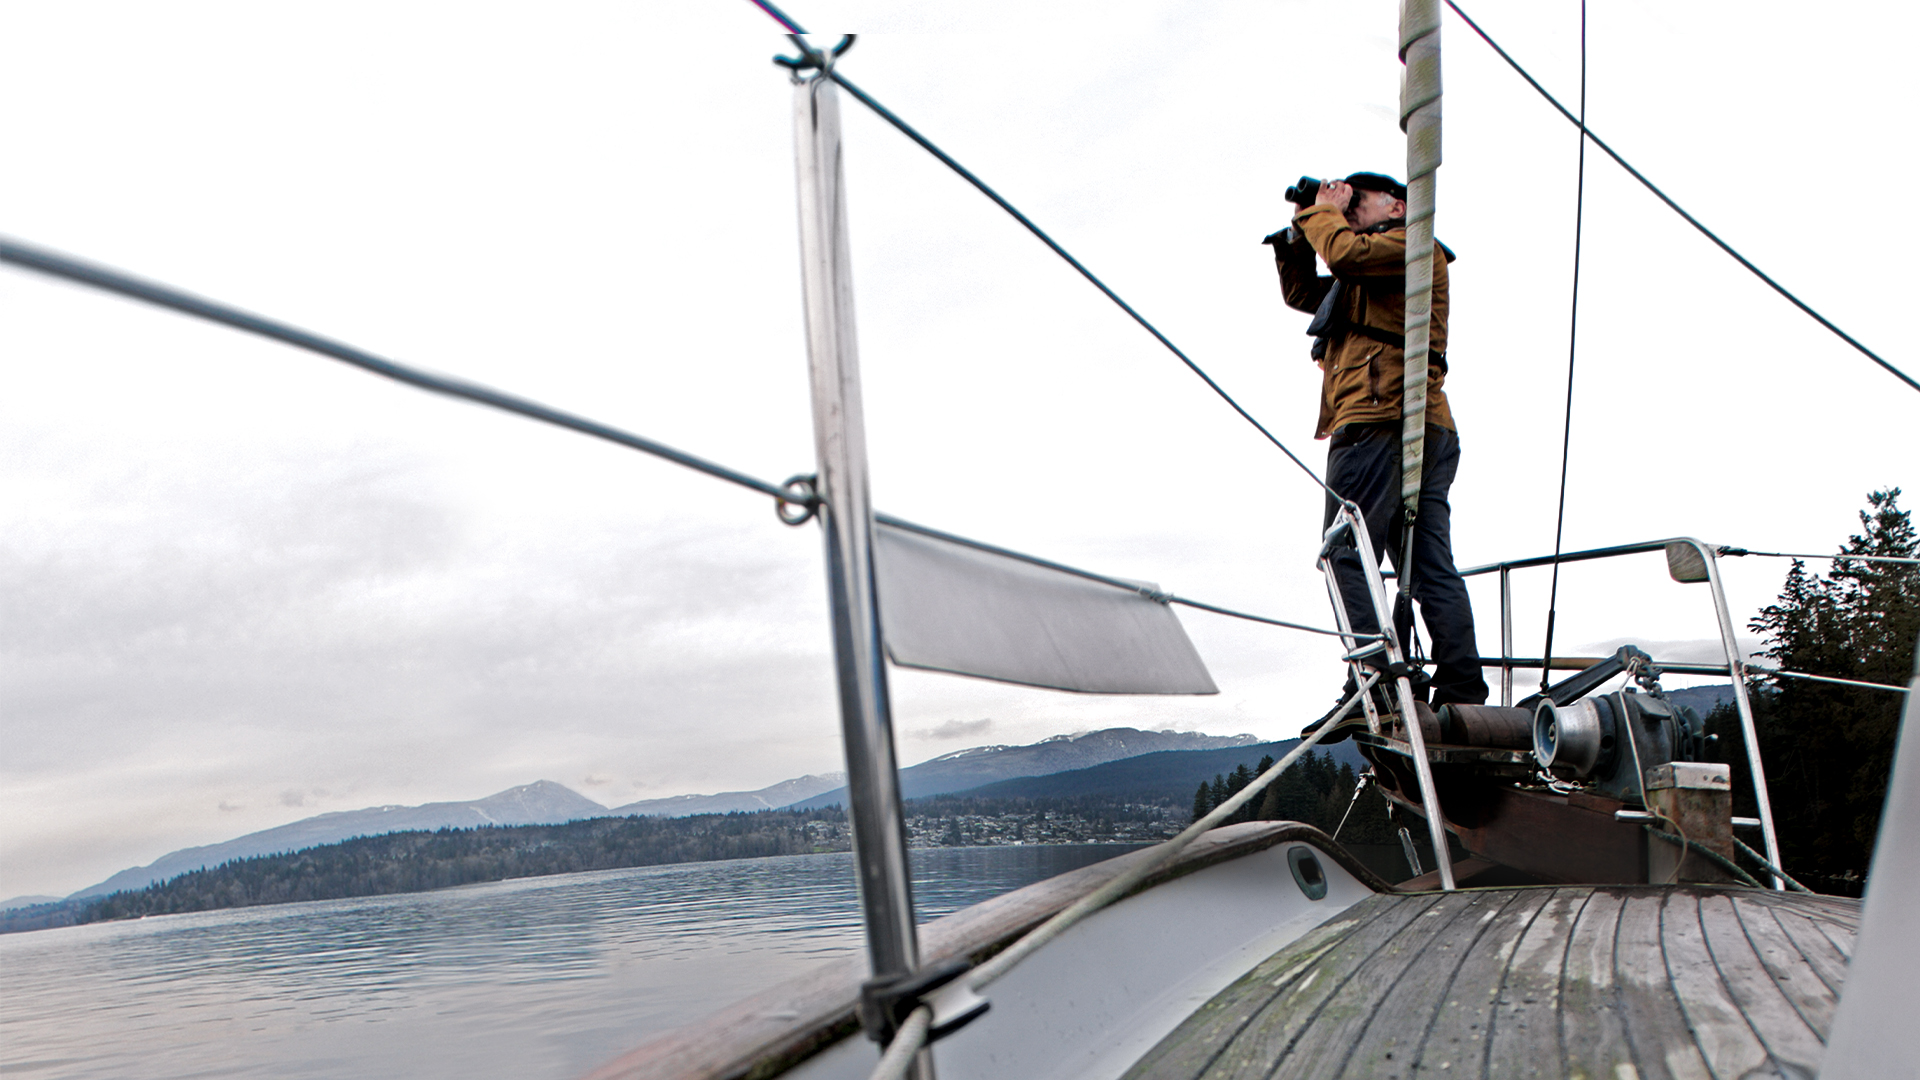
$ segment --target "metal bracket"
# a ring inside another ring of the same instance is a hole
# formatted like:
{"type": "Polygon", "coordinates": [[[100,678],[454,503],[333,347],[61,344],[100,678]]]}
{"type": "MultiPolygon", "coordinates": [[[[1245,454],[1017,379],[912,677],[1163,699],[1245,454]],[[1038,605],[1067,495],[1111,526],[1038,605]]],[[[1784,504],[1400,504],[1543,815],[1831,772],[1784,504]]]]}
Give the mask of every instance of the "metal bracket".
{"type": "Polygon", "coordinates": [[[913,1012],[923,1004],[933,1009],[934,1017],[927,1036],[929,1042],[956,1031],[989,1010],[990,1002],[976,994],[964,984],[954,982],[975,966],[964,958],[955,958],[930,965],[908,975],[871,979],[861,985],[858,1018],[867,1035],[882,1046],[890,1045],[895,1035],[913,1012]]]}

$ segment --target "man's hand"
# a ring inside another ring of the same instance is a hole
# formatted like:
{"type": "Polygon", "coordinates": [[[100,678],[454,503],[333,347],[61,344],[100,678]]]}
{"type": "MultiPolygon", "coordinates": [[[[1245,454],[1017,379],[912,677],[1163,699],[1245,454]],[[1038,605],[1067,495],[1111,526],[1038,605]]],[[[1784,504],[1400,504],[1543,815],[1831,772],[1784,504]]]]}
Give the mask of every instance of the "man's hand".
{"type": "Polygon", "coordinates": [[[1353,188],[1343,181],[1329,180],[1321,184],[1315,199],[1315,205],[1332,205],[1344,212],[1353,197],[1353,188]]]}

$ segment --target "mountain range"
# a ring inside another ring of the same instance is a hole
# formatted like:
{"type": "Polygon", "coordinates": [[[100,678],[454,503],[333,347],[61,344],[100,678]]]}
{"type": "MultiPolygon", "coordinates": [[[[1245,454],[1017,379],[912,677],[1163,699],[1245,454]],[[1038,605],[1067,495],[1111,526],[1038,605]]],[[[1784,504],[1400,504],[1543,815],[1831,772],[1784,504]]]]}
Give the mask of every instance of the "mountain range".
{"type": "MultiPolygon", "coordinates": [[[[323,814],[222,842],[174,851],[145,866],[130,868],[66,898],[73,900],[142,888],[193,871],[240,859],[291,852],[357,837],[404,831],[500,825],[548,825],[589,818],[644,815],[673,816],[829,806],[845,802],[844,773],[796,777],[758,790],[644,800],[610,809],[556,782],[541,780],[476,800],[407,806],[392,805],[323,814]]],[[[1118,728],[1075,735],[1062,735],[1024,746],[983,746],[944,755],[900,771],[906,798],[950,793],[1014,778],[1039,776],[1157,752],[1251,746],[1259,741],[1252,735],[1222,736],[1118,728]]]]}
{"type": "MultiPolygon", "coordinates": [[[[1147,754],[1171,751],[1213,750],[1254,745],[1260,741],[1253,735],[1211,736],[1191,732],[1151,731],[1128,728],[1116,728],[1074,735],[1062,735],[1024,746],[987,746],[958,751],[900,770],[901,798],[909,799],[952,793],[1015,778],[1056,774],[1147,754]]],[[[846,802],[846,788],[838,787],[795,803],[795,809],[812,809],[846,802]]]]}
{"type": "MultiPolygon", "coordinates": [[[[126,869],[65,899],[79,899],[134,889],[233,860],[289,852],[363,836],[403,831],[502,825],[547,825],[588,818],[644,815],[676,817],[787,808],[814,809],[845,803],[844,773],[799,776],[761,789],[647,799],[609,808],[552,781],[541,780],[476,800],[407,806],[392,805],[323,814],[215,844],[176,850],[145,866],[126,869]]],[[[1116,728],[1054,737],[1033,744],[978,746],[937,757],[900,771],[902,797],[912,799],[960,792],[987,797],[1067,797],[1090,794],[1156,794],[1185,799],[1199,783],[1267,753],[1283,755],[1296,741],[1262,743],[1253,735],[1211,736],[1195,733],[1116,728]]],[[[1673,698],[1704,714],[1733,695],[1730,683],[1669,691],[1673,698]]],[[[1364,767],[1348,743],[1331,748],[1339,759],[1364,767]]],[[[0,906],[9,907],[54,899],[22,896],[0,906]]]]}
{"type": "MultiPolygon", "coordinates": [[[[1179,806],[1192,799],[1198,785],[1234,771],[1241,764],[1253,769],[1264,755],[1279,759],[1299,745],[1299,738],[1274,742],[1245,744],[1223,749],[1166,751],[1129,757],[1082,769],[1007,780],[964,790],[960,795],[972,798],[1049,798],[1068,799],[1093,796],[1142,801],[1170,798],[1179,806]]],[[[1360,771],[1368,766],[1350,739],[1319,750],[1360,771]]]]}
{"type": "Polygon", "coordinates": [[[238,859],[289,852],[354,837],[402,831],[501,825],[558,824],[577,819],[607,815],[606,808],[562,785],[544,780],[473,801],[431,803],[413,807],[393,805],[323,814],[221,843],[183,849],[167,854],[148,866],[126,869],[69,897],[75,899],[140,888],[184,873],[238,859]]]}

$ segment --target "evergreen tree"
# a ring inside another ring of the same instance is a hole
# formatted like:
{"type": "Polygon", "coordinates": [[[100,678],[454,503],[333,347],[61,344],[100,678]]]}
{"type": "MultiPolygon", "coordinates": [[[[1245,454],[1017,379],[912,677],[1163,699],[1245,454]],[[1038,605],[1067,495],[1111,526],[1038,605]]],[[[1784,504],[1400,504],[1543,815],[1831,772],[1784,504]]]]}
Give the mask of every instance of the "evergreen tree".
{"type": "Polygon", "coordinates": [[[1212,799],[1212,791],[1210,785],[1203,781],[1199,785],[1194,798],[1192,813],[1192,820],[1197,821],[1210,812],[1215,804],[1212,799]]]}
{"type": "MultiPolygon", "coordinates": [[[[1787,871],[1827,891],[1859,893],[1879,827],[1904,696],[1886,691],[1779,677],[1750,684],[1761,749],[1787,871]]],[[[1915,639],[1920,635],[1920,565],[1838,559],[1827,575],[1810,574],[1802,561],[1793,561],[1777,602],[1763,609],[1748,625],[1768,642],[1763,654],[1782,670],[1905,686],[1913,673],[1915,639]]],[[[1899,488],[1872,493],[1861,516],[1862,532],[1850,537],[1840,554],[1915,558],[1920,546],[1909,512],[1898,508],[1899,488]]],[[[1708,729],[1721,737],[1722,756],[1735,771],[1736,814],[1756,813],[1737,713],[1726,705],[1709,715],[1708,729]]]]}
{"type": "MultiPolygon", "coordinates": [[[[1229,798],[1237,795],[1248,786],[1253,778],[1253,774],[1246,764],[1242,763],[1227,777],[1227,794],[1229,798]]],[[[1244,806],[1229,818],[1228,824],[1238,823],[1251,818],[1244,806]]]]}

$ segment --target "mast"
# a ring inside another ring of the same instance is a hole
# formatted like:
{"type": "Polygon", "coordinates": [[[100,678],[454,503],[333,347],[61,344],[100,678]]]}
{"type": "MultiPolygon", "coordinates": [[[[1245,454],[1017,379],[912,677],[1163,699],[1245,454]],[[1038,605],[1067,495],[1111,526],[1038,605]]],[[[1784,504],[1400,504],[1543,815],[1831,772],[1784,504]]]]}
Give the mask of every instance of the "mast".
{"type": "MultiPolygon", "coordinates": [[[[1423,478],[1432,291],[1436,174],[1441,161],[1440,13],[1438,0],[1402,0],[1400,23],[1400,57],[1405,65],[1401,98],[1401,126],[1407,137],[1408,206],[1405,275],[1405,325],[1402,451],[1403,549],[1398,580],[1402,603],[1410,602],[1415,527],[1423,478]]],[[[1408,679],[1404,675],[1397,680],[1432,846],[1442,887],[1450,891],[1455,887],[1446,834],[1408,679]]]]}
{"type": "MultiPolygon", "coordinates": [[[[1417,515],[1423,472],[1430,337],[1436,174],[1442,159],[1441,122],[1440,27],[1438,0],[1402,0],[1400,23],[1400,57],[1404,64],[1400,124],[1407,137],[1408,204],[1405,267],[1405,325],[1402,452],[1402,499],[1408,526],[1417,515]]],[[[1403,582],[1409,564],[1403,561],[1403,582]]]]}
{"type": "Polygon", "coordinates": [[[803,280],[820,498],[841,721],[848,775],[848,799],[873,977],[879,981],[914,973],[919,960],[886,674],[876,602],[863,414],[855,337],[837,86],[824,74],[796,82],[794,108],[803,280]]]}

